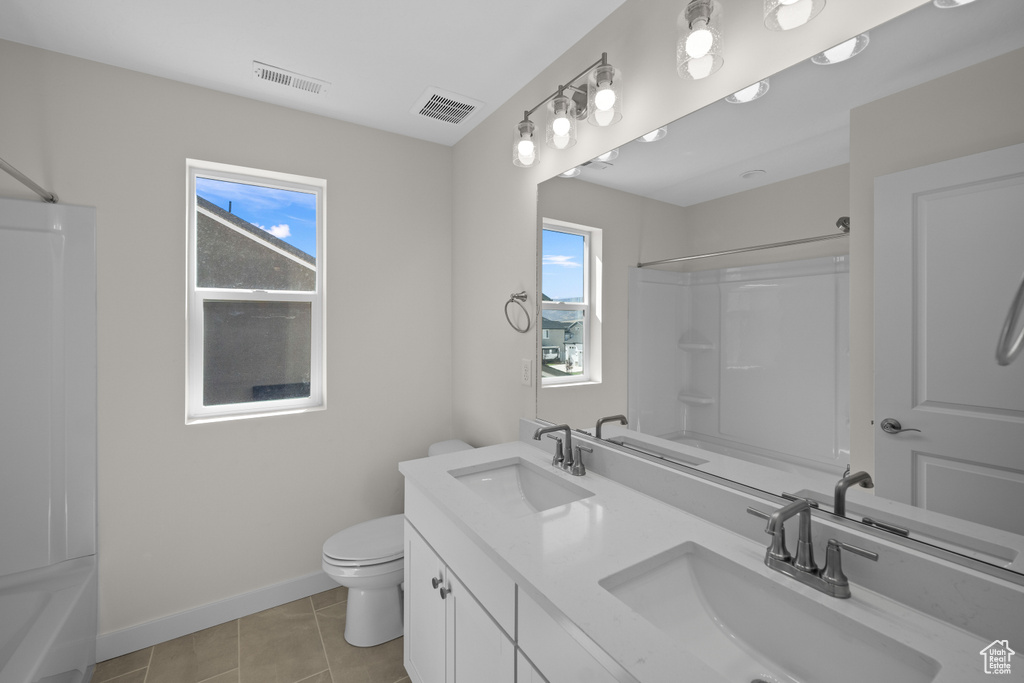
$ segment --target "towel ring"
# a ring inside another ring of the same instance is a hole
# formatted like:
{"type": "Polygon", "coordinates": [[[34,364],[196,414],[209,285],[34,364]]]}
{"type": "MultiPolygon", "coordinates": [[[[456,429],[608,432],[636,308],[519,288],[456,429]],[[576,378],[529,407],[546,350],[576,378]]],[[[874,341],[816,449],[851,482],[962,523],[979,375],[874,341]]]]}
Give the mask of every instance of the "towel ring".
{"type": "Polygon", "coordinates": [[[521,333],[526,333],[529,331],[531,324],[529,312],[523,303],[527,298],[526,291],[511,294],[509,299],[505,305],[505,315],[508,322],[513,329],[521,333]],[[508,308],[511,303],[517,303],[526,316],[527,320],[525,328],[521,328],[514,323],[510,317],[508,308]]]}

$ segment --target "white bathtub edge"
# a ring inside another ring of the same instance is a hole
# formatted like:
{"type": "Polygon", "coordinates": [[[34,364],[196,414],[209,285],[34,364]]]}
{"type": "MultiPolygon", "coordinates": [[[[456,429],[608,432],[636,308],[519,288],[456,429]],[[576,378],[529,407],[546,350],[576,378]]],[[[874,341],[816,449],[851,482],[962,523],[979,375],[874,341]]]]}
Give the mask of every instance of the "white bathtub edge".
{"type": "Polygon", "coordinates": [[[289,602],[337,587],[336,583],[323,572],[315,573],[215,602],[123,629],[98,635],[96,646],[97,662],[113,658],[289,602]]]}

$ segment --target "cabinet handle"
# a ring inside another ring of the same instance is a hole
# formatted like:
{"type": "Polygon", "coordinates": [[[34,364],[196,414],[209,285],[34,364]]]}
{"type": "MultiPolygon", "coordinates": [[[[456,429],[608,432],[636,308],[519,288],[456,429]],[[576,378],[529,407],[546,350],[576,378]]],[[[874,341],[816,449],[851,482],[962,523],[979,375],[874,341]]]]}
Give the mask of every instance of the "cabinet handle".
{"type": "Polygon", "coordinates": [[[446,599],[447,596],[451,593],[451,589],[443,586],[439,588],[439,593],[441,597],[441,599],[446,599]]]}
{"type": "Polygon", "coordinates": [[[438,588],[442,581],[440,578],[431,578],[431,583],[433,588],[436,589],[438,588]]]}

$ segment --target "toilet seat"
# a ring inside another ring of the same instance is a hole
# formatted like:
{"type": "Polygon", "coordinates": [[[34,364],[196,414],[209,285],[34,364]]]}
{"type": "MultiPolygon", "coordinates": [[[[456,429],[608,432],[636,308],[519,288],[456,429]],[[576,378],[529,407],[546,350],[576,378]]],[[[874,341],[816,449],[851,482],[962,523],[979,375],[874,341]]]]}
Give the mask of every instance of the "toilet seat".
{"type": "Polygon", "coordinates": [[[404,554],[404,515],[398,514],[385,517],[373,519],[346,529],[330,537],[323,545],[323,560],[325,564],[341,568],[367,567],[384,564],[402,559],[404,554]]]}

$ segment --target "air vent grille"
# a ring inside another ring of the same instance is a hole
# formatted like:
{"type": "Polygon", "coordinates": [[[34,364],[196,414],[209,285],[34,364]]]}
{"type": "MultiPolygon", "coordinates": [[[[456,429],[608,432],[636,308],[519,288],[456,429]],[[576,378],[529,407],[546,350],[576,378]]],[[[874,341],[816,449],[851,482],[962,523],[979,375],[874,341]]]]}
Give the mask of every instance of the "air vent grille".
{"type": "Polygon", "coordinates": [[[411,110],[415,114],[429,118],[453,124],[460,124],[476,112],[483,104],[476,100],[435,88],[428,88],[422,95],[411,110]]]}
{"type": "Polygon", "coordinates": [[[253,70],[255,78],[317,95],[326,93],[330,83],[322,80],[302,75],[253,60],[253,70]]]}

